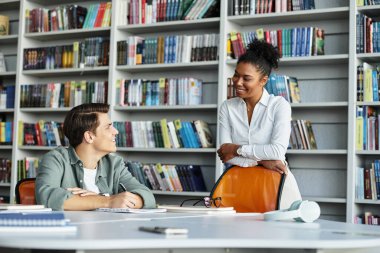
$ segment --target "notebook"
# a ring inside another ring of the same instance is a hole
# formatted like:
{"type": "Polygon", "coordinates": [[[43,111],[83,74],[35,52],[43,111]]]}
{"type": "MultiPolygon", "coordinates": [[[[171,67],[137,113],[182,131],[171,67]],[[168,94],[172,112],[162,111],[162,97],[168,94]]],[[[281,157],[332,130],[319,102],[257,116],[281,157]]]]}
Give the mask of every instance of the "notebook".
{"type": "Polygon", "coordinates": [[[143,209],[139,209],[123,208],[99,208],[95,210],[97,211],[106,212],[124,213],[162,213],[167,211],[166,209],[162,208],[143,209]]]}
{"type": "Polygon", "coordinates": [[[55,226],[64,226],[68,225],[68,220],[64,216],[64,212],[40,212],[42,213],[34,212],[0,212],[0,226],[40,226],[44,227],[55,226]]]}
{"type": "Polygon", "coordinates": [[[213,214],[232,214],[236,213],[236,212],[233,207],[218,207],[220,208],[212,207],[208,208],[203,206],[185,206],[181,207],[177,205],[159,205],[158,208],[163,208],[167,210],[167,212],[171,212],[190,213],[194,213],[213,214]]]}

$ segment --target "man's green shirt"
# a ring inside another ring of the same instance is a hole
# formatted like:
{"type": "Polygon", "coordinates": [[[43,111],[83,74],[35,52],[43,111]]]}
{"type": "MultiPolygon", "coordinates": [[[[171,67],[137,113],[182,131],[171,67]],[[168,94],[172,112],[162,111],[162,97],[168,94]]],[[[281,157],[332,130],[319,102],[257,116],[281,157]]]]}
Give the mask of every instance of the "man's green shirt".
{"type": "MultiPolygon", "coordinates": [[[[74,195],[66,189],[75,187],[84,188],[84,183],[83,178],[84,174],[83,169],[83,163],[77,155],[73,147],[59,147],[44,155],[39,163],[38,174],[36,180],[36,199],[38,204],[42,204],[55,210],[62,210],[64,201],[74,195]]],[[[112,154],[108,154],[101,159],[98,163],[95,184],[98,186],[100,193],[107,193],[111,195],[117,194],[124,191],[119,185],[120,182],[126,187],[127,191],[137,194],[142,197],[144,204],[143,208],[154,208],[156,204],[153,194],[148,188],[137,181],[126,168],[122,157],[112,154]]]]}

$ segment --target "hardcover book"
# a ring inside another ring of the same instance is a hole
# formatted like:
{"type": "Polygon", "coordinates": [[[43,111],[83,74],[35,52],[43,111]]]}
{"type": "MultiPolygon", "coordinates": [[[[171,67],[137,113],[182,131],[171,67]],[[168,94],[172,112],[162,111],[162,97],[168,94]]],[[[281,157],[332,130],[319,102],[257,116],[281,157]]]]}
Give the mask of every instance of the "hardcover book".
{"type": "Polygon", "coordinates": [[[0,36],[8,35],[9,33],[9,18],[8,16],[0,15],[0,36]]]}
{"type": "Polygon", "coordinates": [[[196,129],[202,146],[202,148],[209,148],[214,147],[214,142],[212,133],[207,123],[208,122],[206,122],[202,120],[195,120],[194,123],[196,129]]]}

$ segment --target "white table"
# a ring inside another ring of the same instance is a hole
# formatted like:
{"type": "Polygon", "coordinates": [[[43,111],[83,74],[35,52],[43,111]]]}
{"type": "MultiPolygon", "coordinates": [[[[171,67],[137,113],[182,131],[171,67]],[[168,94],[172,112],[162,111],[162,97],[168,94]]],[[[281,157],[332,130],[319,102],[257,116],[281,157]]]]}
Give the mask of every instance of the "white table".
{"type": "Polygon", "coordinates": [[[308,224],[289,221],[285,222],[266,222],[256,215],[221,215],[217,216],[186,214],[160,213],[150,214],[127,214],[92,212],[66,212],[66,216],[79,227],[76,234],[22,234],[15,236],[0,233],[0,253],[21,249],[75,250],[79,252],[195,252],[311,252],[380,252],[380,228],[375,226],[358,225],[320,220],[315,223],[308,224]],[[138,231],[138,226],[168,226],[189,228],[188,236],[174,236],[168,237],[164,235],[138,231]]]}

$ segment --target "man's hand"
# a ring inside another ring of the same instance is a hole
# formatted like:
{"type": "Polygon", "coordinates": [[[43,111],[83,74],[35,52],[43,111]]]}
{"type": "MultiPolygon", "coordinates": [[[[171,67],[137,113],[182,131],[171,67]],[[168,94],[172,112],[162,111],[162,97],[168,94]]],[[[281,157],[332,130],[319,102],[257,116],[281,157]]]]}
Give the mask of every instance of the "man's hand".
{"type": "Polygon", "coordinates": [[[285,173],[286,175],[287,173],[287,166],[282,162],[284,161],[278,160],[263,160],[258,163],[260,165],[261,165],[266,168],[272,170],[279,172],[281,174],[285,173]]]}
{"type": "Polygon", "coordinates": [[[230,143],[226,143],[221,145],[217,152],[219,157],[222,161],[224,163],[225,163],[230,160],[236,156],[237,156],[237,150],[239,147],[239,145],[230,143]]]}
{"type": "Polygon", "coordinates": [[[138,209],[143,207],[143,202],[142,198],[138,195],[130,192],[123,192],[118,194],[110,196],[110,203],[109,208],[131,208],[138,209]]]}
{"type": "Polygon", "coordinates": [[[78,195],[82,197],[84,196],[97,195],[98,195],[97,193],[80,188],[76,187],[74,188],[67,188],[67,190],[72,192],[74,195],[78,195]]]}

